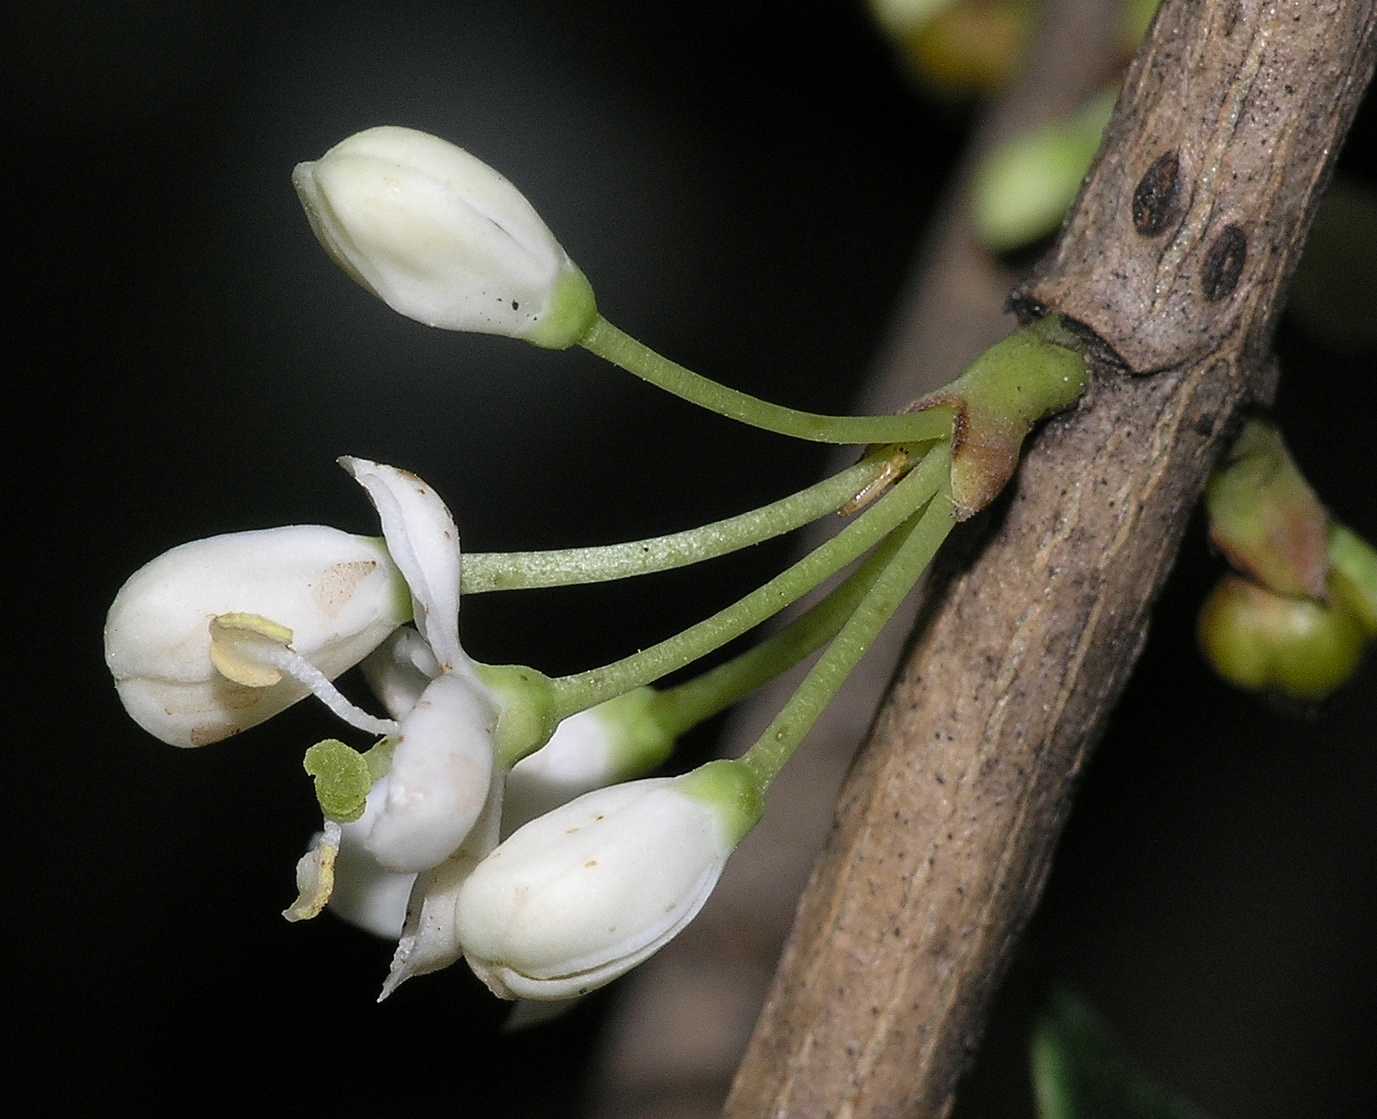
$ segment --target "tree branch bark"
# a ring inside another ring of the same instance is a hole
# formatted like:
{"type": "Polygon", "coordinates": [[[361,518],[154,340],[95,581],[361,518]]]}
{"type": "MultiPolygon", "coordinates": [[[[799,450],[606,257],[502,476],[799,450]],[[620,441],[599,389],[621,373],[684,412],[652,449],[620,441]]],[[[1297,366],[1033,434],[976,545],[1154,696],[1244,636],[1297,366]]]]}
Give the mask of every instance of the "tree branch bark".
{"type": "Polygon", "coordinates": [[[1270,392],[1273,374],[1267,351],[1281,299],[1333,161],[1372,71],[1377,23],[1373,0],[1167,0],[1128,76],[1102,152],[1055,247],[1014,299],[1023,316],[1060,312],[1084,325],[1096,352],[1096,383],[1077,413],[1048,424],[1025,462],[982,552],[963,569],[946,571],[871,735],[841,792],[834,829],[802,899],[789,944],[725,1110],[730,1117],[947,1115],[990,1002],[1042,888],[1077,778],[1142,646],[1152,603],[1170,569],[1186,520],[1239,409],[1270,392]]]}

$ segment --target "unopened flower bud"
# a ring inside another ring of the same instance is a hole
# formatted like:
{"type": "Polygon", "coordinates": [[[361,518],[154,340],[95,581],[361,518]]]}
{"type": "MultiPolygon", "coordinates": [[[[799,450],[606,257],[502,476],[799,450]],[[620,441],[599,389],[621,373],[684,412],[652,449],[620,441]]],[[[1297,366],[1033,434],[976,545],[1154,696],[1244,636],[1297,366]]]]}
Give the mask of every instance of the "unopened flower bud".
{"type": "Polygon", "coordinates": [[[1344,525],[1332,525],[1329,541],[1329,556],[1331,565],[1330,592],[1333,603],[1346,610],[1361,626],[1369,639],[1377,638],[1377,549],[1344,525]]]}
{"type": "Polygon", "coordinates": [[[561,999],[586,993],[615,979],[665,945],[697,914],[713,889],[732,850],[760,817],[762,805],[753,777],[737,762],[714,762],[679,778],[635,781],[589,793],[521,827],[477,866],[459,892],[456,932],[472,969],[498,996],[508,998],[561,999]]]}
{"type": "Polygon", "coordinates": [[[651,687],[638,689],[562,720],[546,746],[518,762],[509,775],[502,824],[504,833],[509,833],[541,815],[585,793],[612,784],[644,776],[666,760],[673,749],[674,739],[663,731],[650,712],[656,693],[651,687]]]}
{"type": "Polygon", "coordinates": [[[1198,637],[1203,654],[1215,671],[1227,681],[1244,690],[1273,692],[1300,701],[1321,701],[1352,677],[1363,655],[1364,639],[1360,625],[1344,610],[1305,598],[1284,598],[1233,574],[1225,576],[1203,603],[1198,623],[1198,637]]]}
{"type": "Polygon", "coordinates": [[[122,586],[108,612],[104,633],[106,661],[126,710],[147,732],[175,746],[197,746],[219,741],[267,719],[309,693],[306,685],[250,660],[250,643],[278,641],[331,679],[358,662],[412,614],[406,585],[381,541],[322,526],[293,526],[218,536],[175,547],[142,567],[122,586]]]}
{"type": "Polygon", "coordinates": [[[401,314],[431,326],[521,338],[547,348],[565,348],[578,342],[597,316],[592,287],[521,193],[497,172],[461,148],[432,135],[408,128],[385,126],[363,130],[333,147],[320,160],[298,164],[292,178],[314,232],[327,252],[346,273],[401,314]]]}
{"type": "Polygon", "coordinates": [[[1225,460],[1210,478],[1206,491],[1210,539],[1236,570],[1281,596],[1326,598],[1329,567],[1329,519],[1327,511],[1292,459],[1277,428],[1264,420],[1250,419],[1230,448],[1225,460]]]}
{"type": "Polygon", "coordinates": [[[1100,145],[1102,133],[1113,111],[1117,90],[1108,90],[1095,95],[1073,114],[1017,136],[991,151],[977,167],[973,182],[972,219],[979,239],[995,252],[1009,252],[1055,232],[1079,190],[1100,145]]]}

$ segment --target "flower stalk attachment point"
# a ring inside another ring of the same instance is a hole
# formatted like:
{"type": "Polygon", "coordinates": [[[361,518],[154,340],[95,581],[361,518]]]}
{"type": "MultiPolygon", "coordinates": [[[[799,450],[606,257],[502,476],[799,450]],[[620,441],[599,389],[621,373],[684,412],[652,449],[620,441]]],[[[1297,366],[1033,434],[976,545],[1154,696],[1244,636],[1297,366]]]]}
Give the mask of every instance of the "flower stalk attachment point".
{"type": "Polygon", "coordinates": [[[956,381],[916,403],[911,410],[921,414],[937,407],[955,413],[951,445],[951,494],[958,520],[965,520],[990,504],[1014,475],[1024,440],[1039,420],[1074,406],[1089,386],[1089,373],[1081,341],[1069,331],[1058,316],[1048,316],[1017,331],[983,352],[956,381]]]}

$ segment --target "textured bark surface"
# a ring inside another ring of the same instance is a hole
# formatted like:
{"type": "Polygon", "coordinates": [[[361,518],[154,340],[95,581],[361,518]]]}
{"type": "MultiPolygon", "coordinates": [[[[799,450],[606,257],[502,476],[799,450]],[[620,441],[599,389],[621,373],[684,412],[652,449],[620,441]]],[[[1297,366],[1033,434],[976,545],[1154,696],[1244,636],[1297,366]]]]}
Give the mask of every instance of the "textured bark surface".
{"type": "Polygon", "coordinates": [[[1099,343],[1095,385],[1076,413],[1051,422],[1031,450],[979,556],[947,577],[841,794],[833,832],[802,900],[789,944],[725,1110],[729,1116],[936,1116],[950,1112],[958,1081],[981,1034],[984,1013],[1043,885],[1078,775],[1143,643],[1150,610],[1210,467],[1240,407],[1271,388],[1266,350],[1283,291],[1334,157],[1372,70],[1374,2],[1262,3],[1254,0],[1168,0],[1130,73],[1103,151],[1055,248],[1017,297],[1025,313],[1062,312],[1090,327],[1099,343]]]}

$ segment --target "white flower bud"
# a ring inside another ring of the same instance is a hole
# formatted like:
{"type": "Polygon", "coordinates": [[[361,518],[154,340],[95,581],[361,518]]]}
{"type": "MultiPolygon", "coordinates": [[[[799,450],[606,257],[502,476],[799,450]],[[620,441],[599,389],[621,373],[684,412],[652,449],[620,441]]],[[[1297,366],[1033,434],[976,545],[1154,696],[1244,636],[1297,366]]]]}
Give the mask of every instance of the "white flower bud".
{"type": "Polygon", "coordinates": [[[293,526],[218,536],[173,548],[136,571],[118,592],[106,618],[105,657],[126,710],[147,732],[175,746],[197,746],[219,741],[267,719],[308,694],[308,687],[285,675],[265,687],[229,680],[212,661],[212,620],[225,615],[256,615],[290,631],[291,649],[332,679],[359,661],[412,614],[407,587],[381,541],[321,526],[293,526]]]}
{"type": "Polygon", "coordinates": [[[333,147],[320,160],[298,164],[292,178],[317,239],[346,273],[401,314],[431,326],[521,338],[552,349],[576,344],[597,316],[591,287],[526,199],[501,175],[462,149],[433,135],[407,128],[386,126],[363,130],[333,147]]]}
{"type": "Polygon", "coordinates": [[[660,727],[649,712],[656,690],[646,686],[563,719],[546,745],[517,763],[509,775],[502,824],[503,833],[507,835],[539,816],[583,794],[614,783],[646,775],[667,759],[675,743],[660,727]]]}
{"type": "Polygon", "coordinates": [[[459,891],[456,932],[472,969],[499,997],[549,1000],[580,995],[608,983],[661,948],[697,914],[716,883],[730,853],[759,818],[762,804],[753,777],[737,762],[714,762],[680,778],[636,781],[591,792],[521,827],[478,865],[459,891]]]}

